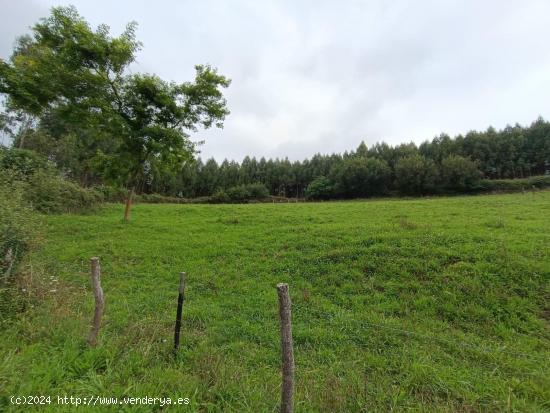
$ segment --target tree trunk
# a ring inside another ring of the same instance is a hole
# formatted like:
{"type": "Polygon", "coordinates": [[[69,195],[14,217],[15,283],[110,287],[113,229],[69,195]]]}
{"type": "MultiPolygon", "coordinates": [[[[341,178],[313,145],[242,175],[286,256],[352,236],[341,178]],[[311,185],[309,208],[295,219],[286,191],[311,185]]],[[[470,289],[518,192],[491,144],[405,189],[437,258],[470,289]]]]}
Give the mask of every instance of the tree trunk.
{"type": "Polygon", "coordinates": [[[124,216],[124,221],[129,221],[130,212],[132,204],[132,200],[134,193],[134,189],[132,188],[129,193],[126,200],[124,216]]]}

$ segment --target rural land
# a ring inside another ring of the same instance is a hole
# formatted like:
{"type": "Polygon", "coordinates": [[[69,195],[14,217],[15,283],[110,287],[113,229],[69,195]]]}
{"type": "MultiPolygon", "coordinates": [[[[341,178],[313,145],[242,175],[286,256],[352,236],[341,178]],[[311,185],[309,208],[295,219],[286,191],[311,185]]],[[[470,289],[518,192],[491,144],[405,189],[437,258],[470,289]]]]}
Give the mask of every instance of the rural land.
{"type": "Polygon", "coordinates": [[[345,151],[296,157],[288,144],[289,157],[249,154],[241,158],[204,156],[194,135],[199,130],[221,131],[243,104],[226,99],[231,90],[246,87],[211,64],[195,65],[192,80],[177,82],[137,70],[136,61],[144,46],[138,38],[138,23],[131,22],[121,30],[89,23],[74,6],[55,6],[14,42],[10,55],[0,57],[0,341],[0,411],[99,412],[550,412],[550,122],[540,115],[525,123],[438,135],[394,144],[359,140],[345,151]]]}

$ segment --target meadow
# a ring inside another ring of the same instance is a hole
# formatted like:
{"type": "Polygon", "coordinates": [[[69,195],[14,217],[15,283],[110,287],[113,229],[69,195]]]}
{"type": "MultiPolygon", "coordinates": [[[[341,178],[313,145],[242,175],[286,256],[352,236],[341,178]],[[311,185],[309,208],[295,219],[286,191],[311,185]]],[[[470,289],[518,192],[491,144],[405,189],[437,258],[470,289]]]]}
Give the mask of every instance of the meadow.
{"type": "MultiPolygon", "coordinates": [[[[278,412],[280,392],[280,349],[276,283],[286,282],[290,285],[296,370],[295,412],[367,412],[407,411],[436,412],[539,412],[550,410],[550,191],[520,194],[312,203],[228,205],[135,205],[130,223],[122,222],[122,205],[110,204],[90,214],[43,216],[42,244],[23,262],[21,292],[27,310],[3,323],[0,338],[0,411],[24,410],[9,403],[10,395],[76,395],[189,397],[190,405],[177,407],[142,406],[96,407],[93,411],[125,411],[278,412]],[[89,258],[100,256],[106,310],[97,348],[89,348],[85,341],[94,305],[89,279],[89,258]],[[181,347],[175,358],[171,352],[179,271],[188,272],[181,347]]],[[[75,406],[50,405],[39,411],[75,411],[75,406]]]]}

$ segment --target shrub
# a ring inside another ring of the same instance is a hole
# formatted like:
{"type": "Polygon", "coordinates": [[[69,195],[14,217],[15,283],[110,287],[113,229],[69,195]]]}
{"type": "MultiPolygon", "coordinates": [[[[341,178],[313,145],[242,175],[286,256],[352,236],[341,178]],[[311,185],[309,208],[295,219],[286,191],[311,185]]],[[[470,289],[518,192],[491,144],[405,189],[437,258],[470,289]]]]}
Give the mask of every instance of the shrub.
{"type": "Polygon", "coordinates": [[[255,183],[251,184],[245,185],[246,190],[248,191],[249,197],[251,199],[255,199],[257,200],[266,198],[269,196],[269,192],[267,188],[264,184],[258,183],[255,183]]]}
{"type": "Polygon", "coordinates": [[[37,225],[37,219],[32,210],[25,203],[23,196],[25,192],[25,183],[15,180],[13,172],[4,171],[0,171],[0,275],[4,275],[8,271],[8,267],[13,266],[28,249],[34,238],[37,225]]]}
{"type": "Polygon", "coordinates": [[[258,183],[241,185],[229,188],[225,191],[218,191],[211,197],[210,202],[221,203],[225,202],[240,203],[246,203],[252,200],[257,200],[267,198],[269,193],[265,185],[258,183]]]}
{"type": "Polygon", "coordinates": [[[2,147],[0,149],[0,170],[11,171],[19,178],[23,179],[41,170],[53,170],[53,165],[44,157],[35,152],[30,150],[11,148],[10,149],[2,147]]]}
{"type": "Polygon", "coordinates": [[[312,181],[306,188],[305,195],[307,199],[316,200],[326,200],[332,198],[334,194],[334,189],[332,184],[330,180],[324,176],[319,176],[312,181]]]}
{"type": "Polygon", "coordinates": [[[23,195],[24,199],[30,204],[32,208],[40,212],[47,213],[79,212],[94,207],[103,201],[103,197],[101,193],[97,191],[83,188],[75,183],[71,182],[56,174],[43,171],[39,171],[31,175],[27,180],[27,185],[23,195]]]}
{"type": "Polygon", "coordinates": [[[24,308],[25,301],[16,282],[17,267],[23,256],[33,245],[36,241],[36,235],[39,225],[39,220],[36,214],[26,204],[23,198],[25,182],[15,179],[17,172],[0,170],[0,323],[5,321],[24,308]]]}
{"type": "Polygon", "coordinates": [[[104,185],[102,185],[94,188],[97,192],[101,193],[105,202],[124,202],[128,194],[128,190],[123,188],[104,185]]]}
{"type": "Polygon", "coordinates": [[[230,199],[226,192],[222,190],[218,190],[212,195],[211,199],[210,199],[212,203],[226,203],[230,202],[230,199]]]}
{"type": "Polygon", "coordinates": [[[546,176],[535,176],[527,178],[517,179],[487,179],[481,180],[474,186],[473,190],[481,192],[492,191],[513,191],[530,190],[534,188],[541,189],[550,187],[550,176],[544,175],[546,176]]]}
{"type": "Polygon", "coordinates": [[[242,202],[246,202],[250,199],[250,195],[245,185],[241,185],[239,186],[232,187],[228,189],[227,189],[226,193],[228,197],[231,202],[241,203],[242,202]]]}

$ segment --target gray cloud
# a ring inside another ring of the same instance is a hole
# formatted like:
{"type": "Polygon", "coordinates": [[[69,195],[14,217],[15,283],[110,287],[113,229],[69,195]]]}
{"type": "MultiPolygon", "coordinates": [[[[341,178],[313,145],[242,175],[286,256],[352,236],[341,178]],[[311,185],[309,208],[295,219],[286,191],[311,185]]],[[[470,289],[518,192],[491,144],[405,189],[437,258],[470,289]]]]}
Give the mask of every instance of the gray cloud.
{"type": "MultiPolygon", "coordinates": [[[[288,1],[190,1],[124,2],[72,1],[92,25],[107,22],[117,34],[130,19],[139,22],[138,35],[145,45],[133,70],[154,72],[169,80],[182,81],[191,79],[195,63],[211,63],[234,81],[226,93],[231,113],[223,130],[200,131],[194,138],[206,140],[201,156],[241,159],[244,155],[289,157],[296,160],[315,154],[353,149],[364,139],[369,145],[382,140],[395,144],[412,140],[420,142],[444,131],[454,134],[489,126],[502,127],[509,123],[527,123],[541,115],[550,119],[548,100],[550,93],[550,51],[545,44],[550,35],[547,18],[550,14],[550,3],[543,1],[374,1],[370,2],[288,1]]],[[[15,38],[58,1],[3,1],[0,29],[0,56],[8,57],[15,38]]]]}

